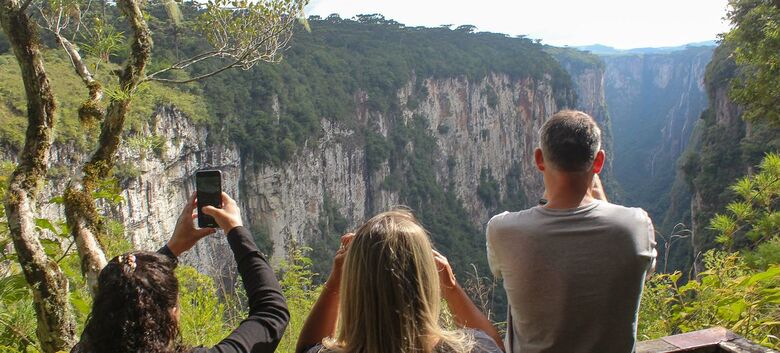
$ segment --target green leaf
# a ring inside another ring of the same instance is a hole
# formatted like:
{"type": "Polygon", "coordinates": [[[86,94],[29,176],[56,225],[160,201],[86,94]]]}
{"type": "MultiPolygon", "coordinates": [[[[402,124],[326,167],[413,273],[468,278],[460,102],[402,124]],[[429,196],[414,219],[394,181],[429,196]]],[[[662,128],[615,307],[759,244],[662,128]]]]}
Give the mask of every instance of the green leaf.
{"type": "Polygon", "coordinates": [[[737,286],[740,287],[744,287],[751,286],[759,282],[775,279],[780,279],[780,266],[774,266],[763,272],[760,272],[746,279],[737,286]]]}
{"type": "Polygon", "coordinates": [[[719,306],[717,310],[719,316],[728,321],[733,322],[738,321],[743,312],[748,308],[747,304],[744,299],[738,299],[732,303],[725,306],[719,306]]]}
{"type": "Polygon", "coordinates": [[[36,217],[35,222],[36,227],[42,230],[48,230],[52,232],[53,234],[57,235],[61,234],[59,232],[49,219],[43,218],[37,218],[36,217]]]}
{"type": "Polygon", "coordinates": [[[753,210],[750,204],[746,202],[733,202],[727,206],[727,209],[735,215],[737,219],[743,220],[748,218],[753,214],[753,210]]]}
{"type": "Polygon", "coordinates": [[[80,313],[86,315],[90,313],[91,309],[91,302],[83,297],[75,295],[71,295],[70,301],[74,308],[80,313]]]}
{"type": "Polygon", "coordinates": [[[60,196],[56,196],[49,199],[48,203],[57,204],[63,204],[64,202],[64,198],[61,194],[60,196]]]}
{"type": "Polygon", "coordinates": [[[51,257],[55,257],[59,255],[62,251],[60,243],[54,240],[48,239],[41,239],[40,241],[44,248],[44,250],[47,256],[51,257]]]}
{"type": "Polygon", "coordinates": [[[15,274],[0,279],[0,301],[9,304],[20,300],[29,295],[27,283],[22,274],[15,274]]]}

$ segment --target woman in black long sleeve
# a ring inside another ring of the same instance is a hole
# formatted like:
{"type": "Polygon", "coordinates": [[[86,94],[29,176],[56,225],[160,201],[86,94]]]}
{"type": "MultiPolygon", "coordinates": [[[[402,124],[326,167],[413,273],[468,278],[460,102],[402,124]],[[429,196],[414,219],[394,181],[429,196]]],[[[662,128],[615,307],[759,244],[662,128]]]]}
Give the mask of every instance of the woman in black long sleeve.
{"type": "Polygon", "coordinates": [[[177,223],[173,236],[167,244],[156,253],[144,252],[134,252],[115,257],[101,272],[98,279],[98,287],[91,315],[87,321],[80,343],[73,348],[72,353],[178,353],[182,352],[215,353],[272,353],[281,339],[289,319],[289,313],[281,289],[265,256],[259,252],[248,230],[243,227],[239,210],[235,201],[223,192],[223,208],[204,207],[202,211],[215,218],[219,226],[227,232],[227,239],[233,253],[249,299],[249,315],[229,336],[212,348],[190,348],[183,345],[179,336],[178,282],[174,273],[177,262],[176,257],[194,246],[199,240],[215,231],[214,229],[195,229],[192,222],[195,203],[194,195],[185,207],[177,223]]]}

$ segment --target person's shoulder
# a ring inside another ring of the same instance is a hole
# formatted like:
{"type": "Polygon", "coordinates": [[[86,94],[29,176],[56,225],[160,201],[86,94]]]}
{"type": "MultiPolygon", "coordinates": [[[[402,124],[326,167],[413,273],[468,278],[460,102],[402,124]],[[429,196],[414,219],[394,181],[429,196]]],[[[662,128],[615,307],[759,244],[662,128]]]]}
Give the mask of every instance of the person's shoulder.
{"type": "Polygon", "coordinates": [[[471,353],[501,353],[502,351],[494,339],[490,337],[487,333],[477,329],[464,329],[467,333],[473,337],[474,341],[474,346],[471,351],[471,353]]]}
{"type": "Polygon", "coordinates": [[[635,220],[642,221],[646,221],[650,220],[648,213],[643,209],[639,207],[630,207],[612,203],[606,202],[602,202],[598,207],[611,215],[613,215],[622,219],[635,220]]]}
{"type": "Polygon", "coordinates": [[[505,211],[494,216],[489,220],[488,224],[488,228],[496,229],[500,228],[509,224],[516,223],[517,220],[527,216],[531,213],[533,209],[529,208],[524,210],[511,212],[509,211],[505,211]]]}

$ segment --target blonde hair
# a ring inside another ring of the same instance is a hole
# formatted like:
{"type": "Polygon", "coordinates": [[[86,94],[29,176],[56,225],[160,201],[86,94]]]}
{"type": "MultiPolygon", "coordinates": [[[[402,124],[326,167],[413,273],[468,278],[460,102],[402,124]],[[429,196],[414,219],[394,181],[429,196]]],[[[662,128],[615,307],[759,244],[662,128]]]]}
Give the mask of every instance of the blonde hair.
{"type": "Polygon", "coordinates": [[[350,245],[344,261],[340,293],[340,313],[337,338],[326,338],[323,343],[327,350],[346,353],[429,353],[435,350],[432,344],[438,339],[436,346],[446,348],[447,352],[460,353],[470,352],[474,344],[473,337],[462,332],[455,332],[444,329],[439,325],[440,301],[439,278],[430,240],[426,231],[409,211],[397,209],[376,215],[360,227],[350,245]]]}

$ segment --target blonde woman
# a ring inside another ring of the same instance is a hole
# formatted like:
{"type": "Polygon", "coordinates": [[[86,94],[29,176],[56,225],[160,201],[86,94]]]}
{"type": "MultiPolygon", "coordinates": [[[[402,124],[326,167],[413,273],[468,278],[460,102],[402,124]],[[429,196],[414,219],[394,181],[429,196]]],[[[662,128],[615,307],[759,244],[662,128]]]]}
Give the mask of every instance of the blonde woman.
{"type": "Polygon", "coordinates": [[[487,318],[479,311],[456,281],[447,259],[433,249],[427,233],[410,212],[395,210],[377,215],[361,226],[355,234],[348,234],[342,237],[342,246],[335,256],[333,269],[299,336],[296,353],[336,352],[341,353],[500,353],[503,346],[499,334],[487,318]],[[461,329],[453,331],[442,328],[439,323],[440,303],[442,298],[446,300],[455,322],[461,329]]]}

